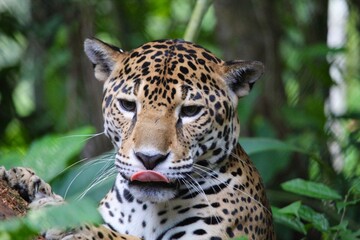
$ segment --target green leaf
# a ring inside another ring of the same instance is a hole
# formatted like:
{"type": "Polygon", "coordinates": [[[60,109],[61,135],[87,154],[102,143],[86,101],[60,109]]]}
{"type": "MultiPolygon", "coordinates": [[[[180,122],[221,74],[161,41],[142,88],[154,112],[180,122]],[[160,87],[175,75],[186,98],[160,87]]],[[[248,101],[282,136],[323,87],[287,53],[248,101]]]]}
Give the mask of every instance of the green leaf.
{"type": "Polygon", "coordinates": [[[65,197],[79,197],[81,193],[86,193],[86,196],[96,200],[100,201],[104,196],[111,188],[115,181],[115,177],[118,173],[114,166],[115,160],[115,150],[89,160],[84,164],[77,165],[72,167],[60,178],[56,178],[52,183],[53,190],[57,193],[65,197]]]}
{"type": "Polygon", "coordinates": [[[352,182],[351,187],[349,189],[349,193],[351,192],[355,194],[360,194],[360,179],[359,177],[357,178],[353,181],[352,182]]]}
{"type": "Polygon", "coordinates": [[[336,225],[331,227],[331,230],[336,231],[342,231],[347,229],[348,227],[348,221],[346,220],[341,221],[338,225],[336,225]]]}
{"type": "Polygon", "coordinates": [[[241,138],[240,137],[239,142],[241,145],[249,155],[257,153],[276,150],[277,151],[293,151],[307,153],[300,149],[294,146],[275,139],[265,138],[241,138]]]}
{"type": "Polygon", "coordinates": [[[25,236],[34,236],[34,233],[38,233],[52,228],[61,229],[78,226],[85,223],[101,223],[101,218],[97,210],[98,202],[85,198],[80,201],[69,202],[66,204],[58,206],[53,206],[31,211],[23,218],[14,218],[0,223],[0,236],[2,235],[6,236],[10,235],[12,239],[26,239],[25,236]]]}
{"type": "Polygon", "coordinates": [[[4,68],[8,67],[13,66],[20,60],[25,48],[25,42],[26,42],[21,35],[16,35],[17,39],[14,39],[5,35],[1,33],[0,36],[1,55],[0,56],[0,68],[4,68]]]}
{"type": "Polygon", "coordinates": [[[248,237],[246,236],[240,236],[242,237],[238,237],[231,239],[234,240],[248,240],[248,237]]]}
{"type": "Polygon", "coordinates": [[[93,131],[93,129],[89,127],[85,127],[70,132],[64,135],[48,135],[35,142],[31,145],[29,150],[24,160],[24,166],[30,167],[36,171],[37,175],[41,176],[47,182],[51,180],[63,171],[66,167],[69,160],[79,154],[86,142],[86,140],[93,131]]]}
{"type": "Polygon", "coordinates": [[[277,174],[285,170],[288,165],[290,164],[291,158],[291,152],[285,151],[266,151],[268,152],[263,152],[250,155],[249,155],[251,159],[260,173],[264,182],[269,182],[273,181],[277,174]],[[276,158],[276,161],[272,161],[275,160],[276,158]],[[271,158],[268,157],[271,156],[271,158]]]}
{"type": "Polygon", "coordinates": [[[339,212],[341,211],[348,206],[354,205],[358,205],[356,204],[360,203],[360,199],[356,199],[354,200],[345,202],[339,201],[341,202],[336,202],[336,207],[339,212]]]}
{"type": "Polygon", "coordinates": [[[5,166],[6,169],[9,169],[13,167],[22,166],[23,164],[23,162],[24,154],[18,151],[13,151],[8,153],[4,153],[0,151],[0,160],[1,166],[5,166]]]}
{"type": "Polygon", "coordinates": [[[336,191],[321,183],[318,183],[301,179],[294,179],[287,182],[281,184],[281,187],[286,191],[302,195],[319,199],[333,200],[337,200],[341,199],[341,197],[336,191]]]}
{"type": "Polygon", "coordinates": [[[98,204],[94,201],[86,198],[79,201],[72,202],[59,206],[55,206],[47,208],[43,208],[35,211],[31,211],[25,218],[26,224],[32,229],[39,231],[43,231],[47,229],[55,228],[59,228],[63,229],[80,225],[85,223],[97,223],[101,222],[101,218],[97,210],[97,206],[98,204]]]}
{"type": "Polygon", "coordinates": [[[340,202],[336,202],[336,208],[338,212],[342,211],[343,209],[347,207],[348,203],[349,202],[338,201],[340,202]]]}
{"type": "Polygon", "coordinates": [[[329,230],[329,223],[325,216],[322,214],[318,213],[308,206],[302,205],[299,210],[299,214],[300,218],[311,223],[316,229],[322,232],[325,232],[329,230]]]}
{"type": "Polygon", "coordinates": [[[356,232],[352,232],[352,231],[348,229],[345,231],[340,231],[340,239],[345,240],[353,240],[360,239],[360,229],[355,231],[356,232]]]}
{"type": "Polygon", "coordinates": [[[0,222],[0,238],[1,240],[5,240],[9,239],[14,240],[35,239],[35,238],[38,234],[39,233],[29,228],[26,224],[23,218],[11,218],[11,219],[4,221],[0,222]]]}
{"type": "Polygon", "coordinates": [[[304,225],[300,220],[299,218],[293,215],[282,213],[279,208],[273,207],[272,206],[272,210],[274,221],[278,223],[288,227],[301,233],[306,234],[306,230],[304,225]]]}
{"type": "Polygon", "coordinates": [[[13,218],[3,221],[0,222],[0,232],[11,232],[16,231],[16,230],[21,228],[22,223],[22,219],[18,218],[13,218]]]}
{"type": "Polygon", "coordinates": [[[11,238],[10,234],[6,232],[1,232],[0,230],[0,239],[5,240],[11,240],[11,238]]]}
{"type": "Polygon", "coordinates": [[[347,240],[352,240],[359,239],[360,237],[360,229],[357,230],[353,232],[348,227],[348,222],[347,220],[343,220],[340,224],[335,226],[331,227],[331,230],[335,231],[339,234],[339,238],[336,239],[347,240]]]}
{"type": "Polygon", "coordinates": [[[294,215],[298,217],[299,217],[299,214],[298,213],[301,206],[301,202],[299,201],[297,201],[287,206],[280,209],[278,210],[283,214],[287,214],[294,215]]]}

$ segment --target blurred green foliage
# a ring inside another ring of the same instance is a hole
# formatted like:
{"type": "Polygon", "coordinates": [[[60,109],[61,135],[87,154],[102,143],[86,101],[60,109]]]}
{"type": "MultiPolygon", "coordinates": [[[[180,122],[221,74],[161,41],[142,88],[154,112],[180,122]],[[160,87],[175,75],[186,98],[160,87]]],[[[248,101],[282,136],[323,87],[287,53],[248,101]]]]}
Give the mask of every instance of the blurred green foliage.
{"type": "MultiPolygon", "coordinates": [[[[113,153],[108,153],[84,164],[78,164],[74,161],[85,154],[79,152],[84,146],[88,135],[101,130],[89,119],[94,115],[98,114],[89,102],[87,83],[86,71],[82,49],[82,43],[85,37],[95,36],[125,49],[131,49],[150,40],[166,38],[182,38],[196,1],[188,0],[85,1],[80,0],[42,1],[18,0],[1,0],[0,8],[0,164],[9,167],[21,165],[33,167],[38,174],[52,184],[56,192],[70,199],[85,197],[99,201],[111,185],[116,173],[113,168],[113,153]],[[97,130],[84,126],[93,125],[97,130]]],[[[312,16],[316,1],[294,1],[284,6],[290,11],[282,11],[278,5],[280,23],[284,33],[280,40],[281,75],[285,90],[286,99],[282,106],[273,106],[272,111],[281,111],[284,133],[281,141],[273,140],[279,136],[277,128],[256,109],[257,101],[266,89],[255,88],[247,98],[240,101],[239,114],[243,126],[247,126],[250,134],[260,138],[241,138],[240,142],[256,164],[268,189],[279,239],[359,239],[360,222],[358,217],[360,193],[360,109],[358,101],[360,97],[360,53],[359,10],[350,0],[346,29],[346,40],[343,46],[336,48],[329,48],[326,42],[309,42],[309,36],[315,35],[313,27],[317,21],[312,16]],[[345,99],[341,99],[346,108],[340,115],[328,110],[329,93],[336,84],[329,74],[329,64],[340,67],[334,59],[338,56],[342,59],[340,75],[346,87],[345,99]]],[[[195,41],[220,56],[224,54],[217,41],[217,16],[213,5],[204,17],[199,38],[195,41]]],[[[0,225],[0,239],[15,239],[23,234],[31,234],[40,229],[42,222],[31,226],[28,219],[7,225],[0,225]],[[3,226],[14,226],[11,231],[3,226]]],[[[52,225],[61,224],[62,219],[52,225]]]]}

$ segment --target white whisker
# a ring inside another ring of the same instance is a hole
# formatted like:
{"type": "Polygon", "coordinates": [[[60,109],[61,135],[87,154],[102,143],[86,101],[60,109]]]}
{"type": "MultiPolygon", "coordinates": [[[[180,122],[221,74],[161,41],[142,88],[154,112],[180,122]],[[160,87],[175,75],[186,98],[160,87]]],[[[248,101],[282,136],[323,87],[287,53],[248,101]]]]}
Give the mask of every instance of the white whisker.
{"type": "Polygon", "coordinates": [[[68,192],[70,188],[74,182],[78,177],[78,176],[82,174],[84,170],[81,170],[80,172],[76,174],[74,178],[72,179],[68,185],[64,194],[64,199],[66,199],[68,192]]]}
{"type": "Polygon", "coordinates": [[[98,170],[97,174],[95,175],[96,177],[90,182],[86,188],[78,197],[78,199],[80,199],[84,197],[90,190],[99,184],[111,177],[117,173],[117,171],[114,166],[114,162],[113,158],[104,158],[96,160],[99,163],[103,163],[105,162],[104,166],[98,170]]]}
{"type": "Polygon", "coordinates": [[[92,189],[96,186],[100,184],[110,178],[117,174],[117,171],[113,169],[109,169],[109,170],[105,172],[94,180],[77,198],[79,200],[80,200],[92,189]]]}
{"type": "MultiPolygon", "coordinates": [[[[213,207],[210,203],[204,191],[201,186],[190,174],[186,174],[187,177],[190,178],[191,182],[193,182],[192,186],[193,186],[200,191],[197,192],[202,195],[205,200],[207,204],[210,208],[214,208],[213,207]]],[[[221,221],[220,220],[218,217],[218,216],[215,215],[215,218],[218,224],[220,224],[221,221]]]]}
{"type": "MultiPolygon", "coordinates": [[[[240,192],[251,199],[258,204],[268,212],[271,213],[271,211],[266,207],[258,200],[253,197],[248,193],[244,191],[237,187],[231,186],[227,183],[219,178],[217,172],[207,167],[195,164],[194,163],[194,168],[195,170],[199,170],[207,174],[211,177],[211,179],[218,181],[220,183],[224,184],[228,187],[232,187],[231,188],[240,192]]],[[[243,186],[240,182],[239,185],[243,186]]],[[[200,175],[199,172],[198,174],[200,175]]]]}
{"type": "Polygon", "coordinates": [[[106,160],[100,159],[99,160],[95,160],[85,163],[82,167],[81,165],[81,169],[80,172],[76,174],[72,180],[70,182],[68,186],[64,195],[64,197],[65,199],[70,188],[75,181],[82,173],[86,171],[86,168],[88,168],[94,165],[101,164],[104,162],[108,162],[110,160],[106,160]]]}
{"type": "Polygon", "coordinates": [[[86,158],[72,164],[66,168],[57,175],[59,175],[78,164],[85,162],[80,168],[78,173],[72,178],[65,191],[64,197],[65,199],[70,189],[73,184],[78,178],[79,176],[95,165],[103,164],[103,166],[99,169],[95,175],[96,177],[93,179],[84,192],[88,192],[92,187],[102,182],[101,177],[109,173],[114,167],[113,165],[114,153],[108,153],[110,154],[105,154],[103,155],[99,158],[88,161],[88,159],[86,158]]]}
{"type": "Polygon", "coordinates": [[[62,138],[67,138],[82,137],[88,137],[88,139],[89,139],[105,134],[104,130],[103,132],[92,134],[85,134],[69,135],[61,137],[62,138]]]}
{"type": "Polygon", "coordinates": [[[77,161],[72,164],[68,166],[58,173],[55,177],[59,176],[60,175],[68,170],[73,167],[81,163],[86,162],[84,165],[85,166],[89,164],[90,163],[86,161],[88,161],[88,158],[85,158],[80,160],[78,161],[77,161]]]}
{"type": "Polygon", "coordinates": [[[186,175],[189,179],[190,180],[186,180],[193,188],[194,190],[200,194],[207,200],[205,193],[204,193],[202,188],[201,187],[197,182],[197,181],[192,178],[189,174],[186,174],[186,175]]]}
{"type": "Polygon", "coordinates": [[[101,133],[89,134],[85,134],[71,135],[60,137],[62,139],[70,138],[83,137],[87,137],[80,142],[84,142],[89,141],[89,140],[98,136],[100,136],[106,133],[104,132],[99,132],[101,133]]]}

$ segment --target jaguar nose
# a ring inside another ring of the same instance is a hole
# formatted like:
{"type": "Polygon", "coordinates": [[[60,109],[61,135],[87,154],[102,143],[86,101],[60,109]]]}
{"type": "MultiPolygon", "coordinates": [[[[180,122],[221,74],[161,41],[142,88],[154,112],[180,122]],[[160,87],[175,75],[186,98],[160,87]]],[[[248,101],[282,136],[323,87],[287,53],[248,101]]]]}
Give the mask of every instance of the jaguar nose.
{"type": "Polygon", "coordinates": [[[141,153],[142,152],[135,152],[135,155],[138,159],[144,166],[147,170],[153,170],[159,163],[163,162],[167,158],[169,154],[164,155],[162,154],[149,155],[141,153]]]}

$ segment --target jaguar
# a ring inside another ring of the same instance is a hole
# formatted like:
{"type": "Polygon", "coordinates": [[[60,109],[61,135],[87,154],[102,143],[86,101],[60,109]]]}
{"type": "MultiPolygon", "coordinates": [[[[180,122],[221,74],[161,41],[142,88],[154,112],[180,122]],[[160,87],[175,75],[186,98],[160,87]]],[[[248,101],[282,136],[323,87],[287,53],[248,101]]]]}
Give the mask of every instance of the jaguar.
{"type": "MultiPolygon", "coordinates": [[[[104,118],[104,132],[112,142],[116,150],[115,163],[117,174],[113,187],[101,201],[98,207],[105,224],[97,227],[86,225],[67,231],[49,231],[43,234],[48,239],[139,239],[152,240],[181,239],[218,240],[244,236],[248,239],[275,239],[271,210],[260,175],[252,162],[239,143],[240,124],[237,109],[239,100],[250,92],[254,84],[263,75],[264,67],[261,62],[240,60],[224,61],[199,45],[182,40],[162,40],[150,42],[130,51],[126,51],[97,39],[85,39],[84,46],[85,52],[94,67],[95,78],[103,83],[102,113],[104,118]]],[[[29,169],[19,167],[8,171],[0,169],[0,176],[12,185],[26,190],[28,200],[35,202],[37,206],[49,202],[59,203],[61,197],[51,192],[51,188],[29,169]]]]}

